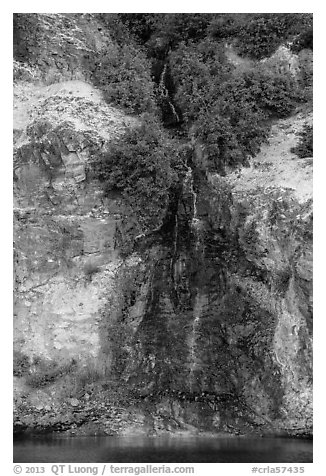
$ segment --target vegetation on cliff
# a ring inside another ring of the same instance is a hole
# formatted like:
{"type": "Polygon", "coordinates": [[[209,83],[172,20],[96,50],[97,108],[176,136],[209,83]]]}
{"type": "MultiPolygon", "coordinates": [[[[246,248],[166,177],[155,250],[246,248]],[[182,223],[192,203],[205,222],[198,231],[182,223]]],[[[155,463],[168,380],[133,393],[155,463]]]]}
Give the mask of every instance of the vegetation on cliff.
{"type": "Polygon", "coordinates": [[[154,95],[154,84],[151,79],[150,72],[150,64],[143,51],[132,44],[126,45],[111,44],[108,47],[95,62],[94,83],[103,91],[105,100],[109,103],[125,109],[127,113],[131,113],[140,114],[146,112],[154,112],[157,108],[154,95]]]}
{"type": "Polygon", "coordinates": [[[302,158],[311,157],[313,156],[313,128],[310,124],[305,124],[303,130],[299,133],[300,139],[297,145],[291,149],[291,153],[292,152],[298,155],[298,157],[302,158]]]}
{"type": "Polygon", "coordinates": [[[270,119],[286,116],[292,112],[300,98],[300,94],[297,84],[289,72],[281,73],[262,65],[258,65],[246,71],[240,72],[229,65],[221,48],[217,49],[215,44],[206,40],[196,45],[184,46],[177,49],[171,56],[172,70],[176,85],[175,101],[182,111],[184,119],[189,128],[189,132],[206,144],[209,158],[214,168],[220,171],[224,165],[235,166],[240,163],[244,163],[247,157],[255,155],[259,150],[260,145],[265,139],[270,126],[270,119]]]}
{"type": "Polygon", "coordinates": [[[146,114],[141,119],[140,126],[128,129],[122,138],[111,143],[107,152],[102,154],[99,160],[93,164],[104,187],[106,195],[115,190],[120,192],[133,209],[140,222],[141,226],[146,228],[150,227],[154,228],[161,223],[169,203],[169,191],[178,182],[178,176],[176,172],[177,154],[174,142],[166,134],[155,116],[146,114]]]}
{"type": "MultiPolygon", "coordinates": [[[[138,132],[128,132],[98,163],[96,168],[107,189],[122,190],[145,224],[150,221],[154,215],[161,216],[162,210],[167,203],[168,189],[175,180],[177,171],[169,161],[169,137],[162,129],[167,125],[177,128],[181,137],[205,144],[206,161],[204,168],[224,174],[226,166],[236,167],[247,162],[249,157],[256,155],[267,136],[273,120],[291,115],[296,107],[309,99],[306,89],[311,86],[307,65],[303,60],[296,78],[287,64],[260,62],[249,63],[245,68],[239,68],[230,61],[226,53],[225,44],[230,43],[237,53],[258,60],[270,56],[284,41],[292,41],[296,52],[313,46],[308,39],[312,26],[312,16],[307,14],[100,14],[99,19],[110,32],[114,43],[96,60],[94,81],[102,89],[106,100],[132,113],[150,113],[152,117],[150,127],[147,118],[138,132]],[[160,144],[151,149],[150,142],[155,134],[160,137],[160,144]],[[163,105],[165,100],[171,108],[168,120],[163,105]],[[147,202],[146,195],[152,197],[150,206],[143,206],[147,202]],[[131,174],[126,173],[125,165],[130,168],[131,174]]],[[[177,157],[179,147],[176,141],[173,146],[177,157]]]]}
{"type": "Polygon", "coordinates": [[[17,157],[15,176],[18,197],[16,247],[18,297],[14,373],[18,391],[15,421],[28,428],[74,432],[94,421],[97,430],[113,435],[132,425],[132,415],[140,414],[139,427],[158,432],[181,428],[238,433],[283,430],[293,435],[311,431],[311,241],[310,160],[297,159],[290,150],[305,158],[312,153],[312,130],[308,123],[312,81],[311,58],[311,16],[307,14],[66,14],[18,14],[16,24],[17,86],[22,105],[15,134],[17,157]],[[123,406],[124,424],[113,416],[118,406],[123,406]]]}
{"type": "Polygon", "coordinates": [[[140,43],[146,44],[150,50],[156,47],[156,53],[164,48],[176,48],[181,42],[200,41],[207,37],[211,37],[216,41],[226,41],[233,42],[241,54],[256,59],[266,58],[275,52],[280,45],[288,41],[293,41],[295,49],[312,48],[312,14],[302,13],[255,13],[241,14],[237,13],[191,14],[187,13],[179,14],[129,14],[119,14],[118,18],[130,32],[140,43]]]}

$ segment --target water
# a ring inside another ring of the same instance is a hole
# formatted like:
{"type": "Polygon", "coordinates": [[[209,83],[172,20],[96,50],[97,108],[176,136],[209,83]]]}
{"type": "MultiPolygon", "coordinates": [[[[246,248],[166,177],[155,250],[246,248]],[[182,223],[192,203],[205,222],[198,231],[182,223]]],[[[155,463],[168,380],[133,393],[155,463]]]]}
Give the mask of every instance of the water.
{"type": "Polygon", "coordinates": [[[174,106],[169,97],[169,92],[166,86],[166,78],[168,63],[166,62],[162,71],[159,84],[159,93],[161,97],[167,101],[170,107],[173,116],[176,123],[180,123],[180,118],[174,106]]]}
{"type": "Polygon", "coordinates": [[[312,462],[312,441],[280,438],[225,438],[203,437],[157,437],[153,438],[137,436],[138,437],[81,437],[56,439],[46,438],[37,438],[14,441],[14,463],[77,463],[125,463],[156,463],[160,462],[171,463],[181,462],[186,463],[307,463],[312,462]]]}
{"type": "Polygon", "coordinates": [[[189,380],[191,392],[196,389],[195,383],[195,372],[197,365],[196,356],[196,352],[198,333],[198,329],[200,326],[200,319],[203,313],[203,309],[207,304],[207,300],[206,296],[198,293],[196,294],[193,312],[194,318],[192,327],[192,331],[190,337],[189,347],[190,355],[190,373],[189,380]]]}

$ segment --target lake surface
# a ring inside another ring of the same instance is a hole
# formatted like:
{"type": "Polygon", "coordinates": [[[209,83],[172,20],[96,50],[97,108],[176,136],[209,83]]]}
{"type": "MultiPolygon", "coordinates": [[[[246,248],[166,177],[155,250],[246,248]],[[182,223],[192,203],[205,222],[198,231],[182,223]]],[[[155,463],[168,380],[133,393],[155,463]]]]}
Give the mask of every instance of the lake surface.
{"type": "Polygon", "coordinates": [[[155,463],[159,462],[174,463],[178,462],[197,463],[305,463],[312,462],[312,441],[280,438],[225,438],[203,437],[157,437],[153,438],[138,436],[134,437],[82,437],[54,439],[42,437],[18,440],[14,442],[14,463],[54,463],[58,462],[105,463],[122,463],[126,462],[143,463],[155,463]]]}

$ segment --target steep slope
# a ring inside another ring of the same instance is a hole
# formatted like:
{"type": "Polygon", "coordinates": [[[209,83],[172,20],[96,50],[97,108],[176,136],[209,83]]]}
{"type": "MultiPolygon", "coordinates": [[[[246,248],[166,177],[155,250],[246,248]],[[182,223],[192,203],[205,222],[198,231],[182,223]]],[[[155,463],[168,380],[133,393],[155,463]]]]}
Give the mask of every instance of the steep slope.
{"type": "Polygon", "coordinates": [[[15,86],[14,124],[15,146],[14,152],[15,238],[15,287],[16,295],[14,323],[16,370],[19,374],[22,362],[28,362],[31,388],[46,385],[58,375],[64,375],[77,366],[103,374],[106,363],[99,361],[100,347],[99,314],[107,295],[114,284],[114,274],[121,264],[116,247],[116,234],[122,218],[119,201],[108,201],[102,198],[101,186],[90,178],[90,162],[94,156],[104,150],[107,143],[135,122],[117,110],[106,105],[97,90],[89,84],[76,80],[46,86],[20,83],[15,86]]]}
{"type": "MultiPolygon", "coordinates": [[[[15,216],[18,224],[16,235],[16,258],[20,263],[17,269],[16,282],[24,296],[19,308],[27,317],[26,327],[32,327],[27,345],[31,353],[40,346],[33,340],[41,338],[33,332],[33,324],[27,322],[35,315],[48,322],[42,325],[43,339],[47,340],[48,326],[54,326],[51,317],[53,313],[75,315],[83,321],[83,311],[89,314],[94,303],[83,305],[90,301],[84,281],[91,277],[86,267],[91,266],[96,270],[104,272],[107,264],[115,266],[114,233],[119,220],[101,198],[100,186],[87,178],[90,161],[94,153],[102,150],[110,139],[122,133],[126,126],[134,121],[104,104],[98,92],[91,85],[78,81],[71,81],[47,86],[18,86],[15,109],[18,120],[14,123],[16,139],[14,161],[15,216]],[[74,304],[64,303],[63,296],[71,294],[70,283],[76,283],[80,274],[84,275],[75,296],[77,312],[73,310],[74,304]],[[50,298],[41,298],[43,310],[34,309],[33,298],[43,292],[50,298]],[[61,277],[67,275],[67,284],[61,277]],[[80,293],[85,294],[80,303],[80,293]]],[[[76,331],[72,330],[77,346],[81,344],[76,337],[76,331]]],[[[82,330],[80,339],[84,339],[82,330]]]]}
{"type": "MultiPolygon", "coordinates": [[[[148,289],[132,288],[133,304],[120,320],[125,330],[124,355],[119,355],[119,375],[143,398],[150,399],[157,415],[176,415],[179,422],[209,431],[283,433],[293,435],[309,435],[312,425],[312,238],[311,161],[299,159],[289,152],[295,141],[292,132],[284,139],[284,126],[298,130],[303,126],[303,116],[275,123],[269,143],[254,160],[252,166],[226,178],[212,175],[203,178],[199,169],[185,179],[177,211],[173,236],[162,244],[156,243],[148,255],[143,254],[148,270],[137,276],[139,283],[148,282],[148,289]],[[144,299],[144,290],[146,298],[145,310],[140,304],[144,299]],[[138,310],[136,322],[133,309],[138,310]],[[262,161],[268,157],[269,166],[262,161]]],[[[131,303],[131,294],[127,287],[125,301],[131,303]]]]}
{"type": "Polygon", "coordinates": [[[94,61],[110,42],[109,35],[103,31],[102,25],[97,20],[96,15],[92,14],[14,14],[14,58],[17,62],[14,69],[17,79],[42,80],[48,85],[58,81],[76,79],[82,80],[89,79],[94,67],[94,61]]]}
{"type": "Polygon", "coordinates": [[[312,218],[311,159],[300,159],[290,152],[304,123],[311,120],[311,113],[304,111],[292,117],[275,122],[269,140],[248,167],[229,173],[226,177],[205,173],[196,164],[205,162],[205,144],[188,143],[188,158],[180,174],[182,182],[173,199],[168,223],[151,233],[139,234],[137,218],[120,193],[116,192],[107,197],[95,175],[93,165],[108,149],[111,140],[122,137],[126,128],[137,126],[139,119],[127,115],[105,103],[101,94],[90,82],[93,58],[111,40],[91,14],[49,15],[18,15],[16,25],[16,78],[14,90],[15,298],[14,335],[15,431],[65,431],[69,434],[156,434],[169,432],[310,435],[312,430],[312,367],[312,218]]]}
{"type": "Polygon", "coordinates": [[[262,188],[273,188],[288,189],[292,191],[296,199],[302,203],[312,198],[312,158],[300,159],[290,151],[295,146],[298,140],[298,134],[303,128],[304,124],[312,125],[312,112],[306,111],[302,111],[291,117],[280,120],[272,126],[271,132],[267,144],[263,144],[261,150],[251,162],[250,167],[244,168],[240,171],[230,173],[227,180],[233,187],[233,192],[243,192],[247,190],[262,188]]]}
{"type": "Polygon", "coordinates": [[[312,421],[312,253],[312,158],[300,159],[290,151],[298,139],[297,135],[302,129],[304,124],[312,122],[312,115],[308,112],[302,112],[290,118],[278,121],[272,128],[269,142],[252,161],[251,166],[237,174],[230,174],[226,181],[231,185],[233,199],[236,206],[246,209],[246,218],[238,232],[240,245],[243,249],[248,260],[256,269],[255,273],[261,283],[254,283],[253,276],[242,277],[239,285],[245,293],[256,295],[256,299],[270,310],[276,317],[272,348],[273,358],[280,371],[283,394],[281,408],[282,426],[296,428],[311,427],[312,421]]]}

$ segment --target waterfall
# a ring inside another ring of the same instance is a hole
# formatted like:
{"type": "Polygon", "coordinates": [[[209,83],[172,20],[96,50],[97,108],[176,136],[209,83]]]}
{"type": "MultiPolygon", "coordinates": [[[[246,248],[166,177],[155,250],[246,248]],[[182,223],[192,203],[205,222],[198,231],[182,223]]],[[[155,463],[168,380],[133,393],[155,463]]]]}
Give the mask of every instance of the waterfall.
{"type": "Polygon", "coordinates": [[[165,97],[168,98],[169,96],[169,94],[165,84],[167,69],[167,61],[164,66],[163,70],[160,77],[159,88],[159,92],[161,97],[165,97]]]}
{"type": "Polygon", "coordinates": [[[175,225],[174,234],[173,251],[173,256],[176,256],[177,248],[178,230],[178,213],[175,213],[175,225]]]}
{"type": "Polygon", "coordinates": [[[200,316],[196,315],[193,322],[191,334],[189,342],[190,372],[189,381],[190,387],[192,390],[194,383],[194,373],[196,369],[196,351],[195,353],[196,348],[197,332],[200,320],[200,316]]]}
{"type": "Polygon", "coordinates": [[[197,292],[194,305],[193,312],[194,319],[193,320],[190,337],[188,342],[189,354],[190,367],[189,382],[190,389],[193,390],[196,383],[195,380],[195,371],[197,367],[196,354],[197,343],[198,337],[198,331],[200,327],[200,322],[203,308],[206,303],[206,296],[202,295],[197,292]]]}
{"type": "Polygon", "coordinates": [[[180,121],[179,115],[178,114],[172,102],[168,99],[168,101],[172,111],[172,113],[177,123],[181,122],[180,121]]]}
{"type": "Polygon", "coordinates": [[[173,246],[173,251],[171,259],[170,267],[172,274],[172,279],[176,298],[178,298],[177,274],[176,265],[175,267],[175,262],[177,254],[178,234],[178,214],[176,211],[175,216],[175,225],[174,229],[173,246]]]}
{"type": "Polygon", "coordinates": [[[191,167],[186,164],[184,165],[187,169],[183,185],[184,185],[184,191],[190,194],[192,203],[192,211],[191,226],[196,236],[196,249],[198,249],[200,244],[200,230],[202,226],[202,221],[198,218],[197,213],[197,194],[194,189],[193,171],[192,171],[191,167]]]}
{"type": "Polygon", "coordinates": [[[192,222],[195,222],[197,219],[197,195],[194,189],[193,178],[193,172],[191,168],[187,165],[186,164],[187,171],[184,180],[183,184],[185,192],[190,194],[192,198],[192,222]]]}
{"type": "Polygon", "coordinates": [[[169,94],[169,92],[166,86],[166,76],[167,74],[168,62],[165,62],[163,70],[160,77],[159,87],[158,88],[159,94],[163,100],[163,101],[167,101],[173,116],[176,123],[180,123],[180,118],[173,104],[170,99],[169,94]]]}

